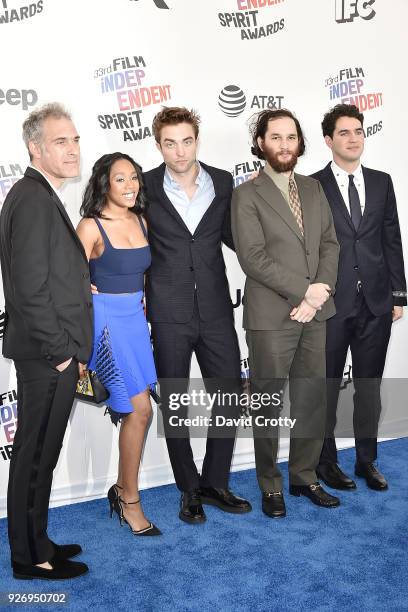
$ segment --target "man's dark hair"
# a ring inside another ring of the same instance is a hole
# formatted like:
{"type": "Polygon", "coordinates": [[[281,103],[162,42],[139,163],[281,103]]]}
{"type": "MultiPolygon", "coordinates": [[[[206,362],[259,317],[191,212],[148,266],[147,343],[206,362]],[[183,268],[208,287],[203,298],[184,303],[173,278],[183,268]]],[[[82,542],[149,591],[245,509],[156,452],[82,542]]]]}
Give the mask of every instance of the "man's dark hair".
{"type": "Polygon", "coordinates": [[[364,115],[359,111],[358,107],[354,105],[342,104],[338,104],[325,114],[322,123],[322,128],[323,136],[328,136],[332,139],[336,124],[338,119],[342,117],[350,117],[359,120],[363,128],[364,120],[364,115]]]}
{"type": "Polygon", "coordinates": [[[106,205],[107,195],[110,189],[110,174],[112,166],[115,162],[123,159],[129,161],[133,166],[137,175],[139,183],[139,191],[136,200],[135,206],[129,210],[138,215],[144,213],[146,206],[146,199],[141,166],[134,161],[129,155],[118,152],[109,154],[105,154],[95,162],[92,170],[92,174],[87,185],[84,193],[82,205],[80,209],[80,213],[82,217],[91,218],[99,217],[104,219],[103,212],[106,205]]]}
{"type": "Polygon", "coordinates": [[[185,107],[167,107],[163,106],[162,110],[156,114],[153,120],[152,129],[156,142],[160,143],[161,130],[168,125],[177,125],[181,123],[189,123],[193,128],[196,140],[197,139],[199,132],[200,117],[197,112],[193,109],[190,110],[185,107]]]}
{"type": "Polygon", "coordinates": [[[277,110],[264,110],[252,117],[250,123],[250,131],[252,138],[252,145],[251,150],[252,154],[263,160],[265,158],[264,154],[257,141],[259,136],[264,141],[269,122],[283,117],[287,117],[291,119],[295,122],[299,143],[299,157],[305,153],[305,141],[301,127],[299,122],[292,112],[286,109],[279,109],[277,110]]]}

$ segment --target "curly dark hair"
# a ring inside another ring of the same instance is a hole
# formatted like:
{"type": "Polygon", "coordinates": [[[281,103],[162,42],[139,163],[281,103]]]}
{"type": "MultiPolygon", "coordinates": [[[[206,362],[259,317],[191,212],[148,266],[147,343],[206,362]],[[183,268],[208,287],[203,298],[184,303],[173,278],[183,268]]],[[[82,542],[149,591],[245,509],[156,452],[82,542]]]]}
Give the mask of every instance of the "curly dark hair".
{"type": "Polygon", "coordinates": [[[256,114],[251,118],[249,127],[252,140],[251,153],[264,161],[265,157],[264,154],[257,141],[259,136],[264,141],[268,127],[269,121],[285,117],[287,117],[293,120],[295,124],[299,141],[299,157],[305,153],[305,139],[299,122],[292,112],[287,109],[270,110],[266,109],[256,114]]]}
{"type": "Polygon", "coordinates": [[[342,117],[349,117],[354,118],[360,121],[362,128],[364,123],[364,115],[359,111],[358,107],[354,105],[342,104],[338,104],[325,114],[321,125],[322,127],[323,136],[328,136],[332,139],[336,124],[338,119],[342,117]]]}
{"type": "Polygon", "coordinates": [[[110,172],[112,167],[115,162],[123,159],[129,161],[135,169],[139,183],[139,190],[135,205],[129,210],[137,215],[143,214],[146,210],[147,202],[145,192],[141,166],[134,161],[129,155],[118,152],[109,154],[105,154],[96,161],[93,167],[91,176],[85,189],[82,204],[80,210],[81,217],[92,218],[103,218],[103,210],[106,205],[106,197],[110,187],[110,172]]]}

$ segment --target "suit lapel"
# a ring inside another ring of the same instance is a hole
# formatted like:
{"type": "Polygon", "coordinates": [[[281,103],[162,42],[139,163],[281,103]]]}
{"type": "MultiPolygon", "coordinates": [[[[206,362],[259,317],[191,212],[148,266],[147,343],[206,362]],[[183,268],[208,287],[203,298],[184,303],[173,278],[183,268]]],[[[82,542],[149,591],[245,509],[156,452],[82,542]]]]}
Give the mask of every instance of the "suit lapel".
{"type": "Polygon", "coordinates": [[[261,171],[258,177],[253,181],[257,192],[281,217],[294,232],[303,243],[304,241],[298,225],[292,212],[288,204],[280,191],[271,178],[268,177],[264,171],[261,171]]]}
{"type": "Polygon", "coordinates": [[[376,196],[374,185],[370,179],[366,168],[362,165],[362,170],[363,174],[365,190],[365,200],[364,211],[359,227],[359,232],[362,226],[366,221],[371,209],[372,204],[375,200],[375,194],[376,196]]]}
{"type": "Polygon", "coordinates": [[[165,169],[166,167],[164,163],[157,168],[157,173],[154,182],[157,197],[159,201],[163,206],[171,215],[183,228],[186,231],[191,235],[190,231],[165,192],[163,184],[164,178],[165,169]]]}
{"type": "Polygon", "coordinates": [[[341,192],[338,185],[333,173],[331,169],[331,165],[330,163],[324,168],[323,173],[324,179],[323,179],[327,192],[327,199],[334,204],[343,215],[351,229],[355,231],[354,225],[353,225],[350,214],[342,196],[341,192]]]}
{"type": "Polygon", "coordinates": [[[82,255],[88,264],[88,260],[86,254],[81,241],[78,236],[74,227],[63,204],[55,191],[42,174],[37,171],[33,168],[30,167],[26,169],[25,175],[41,183],[46,189],[50,196],[53,200],[57,206],[58,210],[71,233],[82,255]]]}
{"type": "Polygon", "coordinates": [[[219,175],[213,172],[212,168],[200,162],[200,164],[206,172],[210,175],[213,182],[214,189],[215,193],[215,197],[210,204],[199,222],[194,232],[195,236],[200,230],[201,226],[205,223],[207,218],[211,211],[215,206],[218,203],[221,186],[219,179],[219,175]]]}
{"type": "MultiPolygon", "coordinates": [[[[301,203],[304,229],[304,241],[306,249],[309,245],[314,243],[313,236],[313,232],[316,228],[316,223],[314,223],[314,212],[317,208],[314,204],[313,199],[308,183],[302,179],[303,177],[295,173],[295,179],[301,203]]],[[[320,230],[320,223],[317,228],[320,230]]]]}

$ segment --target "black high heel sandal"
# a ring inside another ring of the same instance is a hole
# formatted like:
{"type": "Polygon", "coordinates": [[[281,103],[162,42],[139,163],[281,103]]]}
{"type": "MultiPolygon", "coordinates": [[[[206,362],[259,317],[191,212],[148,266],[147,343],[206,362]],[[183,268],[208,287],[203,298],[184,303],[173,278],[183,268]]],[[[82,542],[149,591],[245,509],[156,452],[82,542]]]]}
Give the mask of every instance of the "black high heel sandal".
{"type": "Polygon", "coordinates": [[[117,508],[115,508],[115,502],[117,502],[119,496],[118,489],[122,489],[122,487],[117,484],[113,484],[108,491],[107,496],[109,502],[110,508],[110,518],[114,517],[113,516],[113,512],[115,511],[119,514],[118,515],[120,519],[120,513],[119,513],[117,508]]]}
{"type": "Polygon", "coordinates": [[[122,504],[125,505],[131,505],[140,503],[140,499],[132,502],[125,502],[119,495],[116,501],[116,505],[120,507],[120,513],[115,506],[116,513],[117,511],[119,516],[121,526],[122,526],[122,522],[127,523],[133,535],[140,536],[155,536],[162,535],[162,533],[153,523],[149,522],[149,526],[141,530],[134,530],[124,516],[122,504]]]}

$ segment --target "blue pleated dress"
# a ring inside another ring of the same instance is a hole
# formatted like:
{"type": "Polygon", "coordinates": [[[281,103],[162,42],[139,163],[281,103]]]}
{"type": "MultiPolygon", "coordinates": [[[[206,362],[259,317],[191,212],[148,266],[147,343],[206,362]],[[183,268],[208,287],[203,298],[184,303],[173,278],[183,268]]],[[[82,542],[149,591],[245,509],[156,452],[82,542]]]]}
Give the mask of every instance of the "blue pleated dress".
{"type": "MultiPolygon", "coordinates": [[[[95,218],[104,242],[104,251],[101,257],[89,260],[91,282],[98,288],[98,294],[93,294],[94,318],[94,340],[93,349],[88,368],[96,371],[98,378],[111,394],[107,402],[112,421],[116,424],[121,418],[134,410],[129,398],[149,388],[154,389],[157,378],[153,357],[149,330],[143,307],[144,273],[151,263],[150,246],[120,250],[113,247],[100,221],[95,218]]],[[[139,218],[143,234],[147,237],[143,221],[139,218]]]]}

